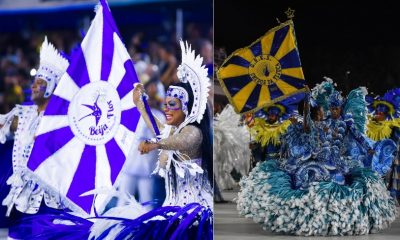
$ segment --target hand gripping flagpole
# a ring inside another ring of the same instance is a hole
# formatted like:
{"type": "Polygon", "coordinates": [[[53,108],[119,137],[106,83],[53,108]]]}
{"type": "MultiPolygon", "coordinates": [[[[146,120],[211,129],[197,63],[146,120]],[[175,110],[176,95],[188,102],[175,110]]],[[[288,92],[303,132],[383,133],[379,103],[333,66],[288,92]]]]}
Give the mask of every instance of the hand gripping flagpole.
{"type": "MultiPolygon", "coordinates": [[[[149,105],[147,101],[147,95],[144,93],[142,93],[141,96],[145,109],[146,112],[149,117],[151,123],[157,139],[160,134],[160,132],[157,125],[154,117],[152,113],[149,105]]],[[[133,85],[135,89],[137,85],[138,84],[140,83],[134,83],[133,85]]]]}

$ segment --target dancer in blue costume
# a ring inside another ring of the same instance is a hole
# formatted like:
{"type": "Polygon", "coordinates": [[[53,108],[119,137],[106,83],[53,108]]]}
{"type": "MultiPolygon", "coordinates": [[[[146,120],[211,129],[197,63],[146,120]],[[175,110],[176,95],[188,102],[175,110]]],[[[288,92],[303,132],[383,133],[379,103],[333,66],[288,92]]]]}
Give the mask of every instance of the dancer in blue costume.
{"type": "MultiPolygon", "coordinates": [[[[384,96],[370,97],[367,98],[368,108],[370,115],[368,116],[367,133],[368,137],[376,141],[387,139],[392,139],[397,145],[397,149],[399,149],[400,141],[400,88],[393,89],[385,93],[384,96]]],[[[398,203],[400,203],[400,161],[399,150],[392,164],[387,181],[388,183],[388,187],[393,197],[397,199],[398,203]]]]}
{"type": "Polygon", "coordinates": [[[297,115],[297,108],[298,102],[304,99],[304,93],[300,93],[291,96],[283,100],[268,106],[256,112],[251,122],[248,126],[251,134],[255,142],[263,147],[264,156],[262,161],[266,161],[278,158],[280,155],[282,147],[282,138],[286,133],[294,118],[294,115],[297,115]]]}
{"type": "Polygon", "coordinates": [[[364,98],[365,93],[361,88],[353,90],[344,102],[333,87],[332,82],[326,81],[313,90],[313,99],[305,102],[311,102],[311,110],[306,103],[303,123],[294,124],[289,127],[288,132],[284,138],[284,143],[286,151],[281,153],[281,158],[258,164],[247,178],[243,178],[240,183],[241,189],[238,195],[238,210],[240,214],[263,225],[264,229],[287,234],[308,236],[319,235],[358,235],[378,232],[388,227],[395,220],[396,210],[394,199],[390,196],[380,175],[372,169],[371,161],[377,161],[382,164],[388,156],[379,154],[384,147],[388,146],[388,153],[393,154],[391,143],[383,144],[375,144],[363,135],[362,131],[364,114],[365,104],[364,98]],[[330,108],[327,119],[323,121],[323,110],[330,108]],[[355,152],[362,153],[360,158],[355,152]]]}
{"type": "Polygon", "coordinates": [[[291,122],[288,119],[292,111],[292,109],[285,105],[281,103],[276,103],[258,111],[255,115],[254,122],[251,127],[249,127],[251,134],[255,141],[261,145],[264,151],[264,157],[263,161],[267,161],[279,157],[281,145],[280,137],[285,134],[291,122]]]}

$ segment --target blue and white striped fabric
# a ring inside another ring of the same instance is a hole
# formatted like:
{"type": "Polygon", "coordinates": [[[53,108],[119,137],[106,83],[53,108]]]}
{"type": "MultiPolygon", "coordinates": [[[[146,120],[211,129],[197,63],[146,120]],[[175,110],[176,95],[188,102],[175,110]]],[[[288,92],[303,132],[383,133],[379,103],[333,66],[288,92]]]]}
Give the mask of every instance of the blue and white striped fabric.
{"type": "MultiPolygon", "coordinates": [[[[84,193],[92,190],[112,187],[128,155],[140,115],[132,100],[133,83],[138,82],[132,61],[123,43],[106,1],[100,0],[100,4],[96,8],[96,15],[89,29],[80,46],[72,56],[71,63],[52,96],[36,134],[36,140],[28,164],[28,169],[32,171],[45,188],[53,190],[70,209],[88,214],[93,213],[93,195],[80,196],[84,193]]],[[[95,207],[103,205],[105,198],[97,198],[95,207]]]]}

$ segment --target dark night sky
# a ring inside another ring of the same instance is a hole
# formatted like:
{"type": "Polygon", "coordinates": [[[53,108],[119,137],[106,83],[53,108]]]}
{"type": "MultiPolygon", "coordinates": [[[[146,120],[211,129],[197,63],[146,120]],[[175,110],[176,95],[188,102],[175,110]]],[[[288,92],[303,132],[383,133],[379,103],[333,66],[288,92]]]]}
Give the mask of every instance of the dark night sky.
{"type": "Polygon", "coordinates": [[[395,1],[374,1],[370,4],[365,1],[328,1],[272,1],[268,0],[264,1],[237,0],[233,1],[214,0],[214,31],[215,47],[225,47],[228,55],[237,49],[248,45],[261,36],[271,28],[277,25],[277,17],[283,23],[286,19],[285,11],[290,7],[295,10],[294,22],[300,55],[306,80],[312,87],[316,82],[320,82],[323,76],[328,76],[338,82],[339,88],[347,92],[353,88],[360,86],[367,86],[370,92],[381,94],[388,89],[395,87],[400,87],[400,41],[398,37],[400,32],[399,8],[395,6],[395,1]],[[345,71],[350,71],[349,79],[346,80],[345,71]]]}

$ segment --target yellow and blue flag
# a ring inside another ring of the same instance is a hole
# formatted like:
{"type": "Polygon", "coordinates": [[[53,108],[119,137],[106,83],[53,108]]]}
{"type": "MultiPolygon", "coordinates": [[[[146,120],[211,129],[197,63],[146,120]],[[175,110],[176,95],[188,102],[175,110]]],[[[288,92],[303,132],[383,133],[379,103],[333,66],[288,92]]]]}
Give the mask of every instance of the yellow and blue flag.
{"type": "Polygon", "coordinates": [[[269,31],[263,36],[247,47],[239,49],[229,56],[220,67],[217,73],[218,78],[222,87],[230,102],[234,106],[236,113],[244,113],[253,112],[282,100],[297,93],[304,92],[305,81],[296,41],[293,22],[290,20],[274,28],[269,31]]]}

